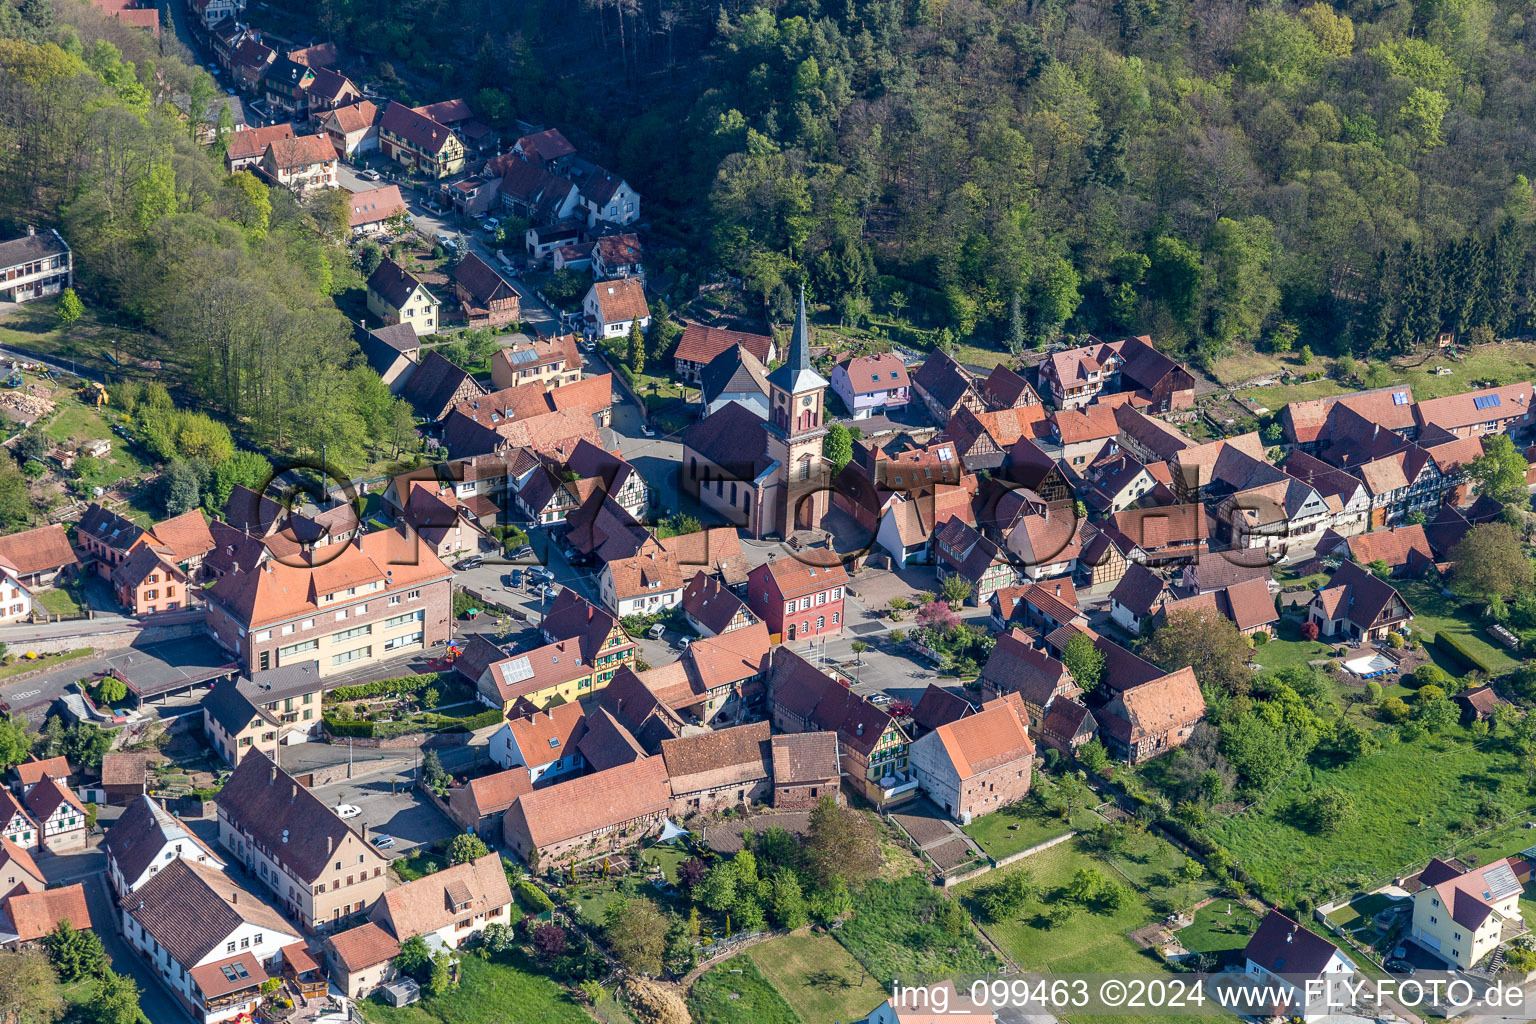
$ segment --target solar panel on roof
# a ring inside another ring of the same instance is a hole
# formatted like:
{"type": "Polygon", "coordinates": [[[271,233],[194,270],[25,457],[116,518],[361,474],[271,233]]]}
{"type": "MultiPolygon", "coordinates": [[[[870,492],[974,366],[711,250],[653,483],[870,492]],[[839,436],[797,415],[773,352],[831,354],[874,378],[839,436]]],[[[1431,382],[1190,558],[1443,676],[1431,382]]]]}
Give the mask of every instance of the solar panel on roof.
{"type": "Polygon", "coordinates": [[[516,683],[533,677],[534,673],[529,658],[522,657],[509,662],[502,670],[504,681],[508,683],[516,683]]]}
{"type": "Polygon", "coordinates": [[[1493,894],[1492,898],[1497,899],[1521,891],[1521,887],[1512,870],[1506,862],[1494,865],[1485,869],[1483,873],[1484,880],[1493,894]]]}
{"type": "Polygon", "coordinates": [[[1477,409],[1484,409],[1501,406],[1501,399],[1498,394],[1479,396],[1474,399],[1474,404],[1477,409]]]}
{"type": "Polygon", "coordinates": [[[509,358],[515,364],[520,364],[534,361],[537,357],[537,353],[532,349],[525,349],[521,350],[516,350],[511,353],[509,358]]]}
{"type": "Polygon", "coordinates": [[[1408,392],[1403,391],[1393,392],[1392,396],[1394,405],[1404,405],[1409,404],[1408,392]]]}

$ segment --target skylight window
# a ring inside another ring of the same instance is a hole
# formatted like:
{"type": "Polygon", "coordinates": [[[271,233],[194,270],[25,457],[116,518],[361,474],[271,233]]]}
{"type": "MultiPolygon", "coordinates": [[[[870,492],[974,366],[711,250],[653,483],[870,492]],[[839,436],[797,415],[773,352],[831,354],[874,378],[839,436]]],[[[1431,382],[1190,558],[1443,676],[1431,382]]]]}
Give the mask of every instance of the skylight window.
{"type": "Polygon", "coordinates": [[[1393,404],[1399,406],[1409,404],[1409,397],[1407,391],[1397,391],[1392,394],[1393,404]]]}

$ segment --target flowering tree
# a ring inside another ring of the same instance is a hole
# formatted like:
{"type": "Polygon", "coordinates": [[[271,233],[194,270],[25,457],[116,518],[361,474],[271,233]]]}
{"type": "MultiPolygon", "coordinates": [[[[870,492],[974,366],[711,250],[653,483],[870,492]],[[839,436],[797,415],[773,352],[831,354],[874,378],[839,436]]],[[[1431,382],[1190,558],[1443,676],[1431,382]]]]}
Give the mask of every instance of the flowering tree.
{"type": "Polygon", "coordinates": [[[947,601],[935,600],[923,606],[917,614],[917,621],[920,625],[941,633],[947,633],[955,629],[960,623],[959,617],[947,601]]]}

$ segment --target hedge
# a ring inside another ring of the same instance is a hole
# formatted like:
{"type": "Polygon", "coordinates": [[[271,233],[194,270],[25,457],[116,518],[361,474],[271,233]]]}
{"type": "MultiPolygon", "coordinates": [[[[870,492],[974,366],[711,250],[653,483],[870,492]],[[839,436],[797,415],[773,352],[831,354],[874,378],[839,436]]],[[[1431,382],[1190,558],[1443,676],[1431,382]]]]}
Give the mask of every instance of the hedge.
{"type": "Polygon", "coordinates": [[[464,719],[457,725],[467,731],[473,731],[500,723],[504,717],[500,708],[491,708],[464,719]]]}
{"type": "Polygon", "coordinates": [[[323,726],[332,737],[373,738],[375,731],[375,723],[364,720],[343,720],[334,718],[330,716],[323,716],[323,726]]]}
{"type": "Polygon", "coordinates": [[[517,885],[517,894],[519,899],[531,912],[536,914],[553,910],[554,904],[548,895],[530,881],[525,878],[519,881],[517,885]]]}
{"type": "Polygon", "coordinates": [[[1468,650],[1451,635],[1441,631],[1436,634],[1434,641],[1435,645],[1455,660],[1470,668],[1488,675],[1496,674],[1493,669],[1482,661],[1480,657],[1468,650]]]}
{"type": "Polygon", "coordinates": [[[404,676],[392,679],[378,680],[363,684],[338,687],[329,694],[331,701],[344,702],[389,695],[402,695],[419,693],[442,682],[443,673],[429,673],[404,676]]]}

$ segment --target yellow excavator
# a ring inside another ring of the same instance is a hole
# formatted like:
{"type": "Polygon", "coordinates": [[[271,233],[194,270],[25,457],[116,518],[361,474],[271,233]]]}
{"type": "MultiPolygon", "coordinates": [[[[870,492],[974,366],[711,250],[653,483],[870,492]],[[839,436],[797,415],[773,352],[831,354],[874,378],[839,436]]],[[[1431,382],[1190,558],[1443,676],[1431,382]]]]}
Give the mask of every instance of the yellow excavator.
{"type": "Polygon", "coordinates": [[[97,408],[108,403],[110,399],[107,390],[103,384],[93,381],[88,381],[79,389],[78,393],[82,400],[92,404],[97,408]]]}

